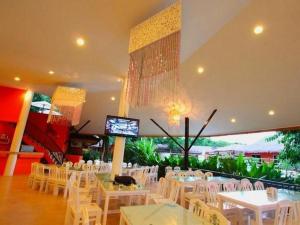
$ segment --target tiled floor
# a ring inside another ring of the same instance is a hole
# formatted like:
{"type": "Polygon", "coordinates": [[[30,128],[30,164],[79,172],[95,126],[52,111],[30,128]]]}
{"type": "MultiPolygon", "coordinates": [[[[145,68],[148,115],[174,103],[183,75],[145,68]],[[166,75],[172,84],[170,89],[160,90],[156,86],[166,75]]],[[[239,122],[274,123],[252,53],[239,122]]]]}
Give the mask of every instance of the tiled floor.
{"type": "MultiPolygon", "coordinates": [[[[64,221],[66,206],[66,201],[61,195],[57,197],[53,196],[52,194],[40,193],[38,191],[30,189],[27,185],[27,177],[23,176],[6,177],[0,176],[0,225],[63,225],[64,221]]],[[[108,220],[108,225],[119,225],[119,214],[114,215],[109,215],[108,220]]]]}

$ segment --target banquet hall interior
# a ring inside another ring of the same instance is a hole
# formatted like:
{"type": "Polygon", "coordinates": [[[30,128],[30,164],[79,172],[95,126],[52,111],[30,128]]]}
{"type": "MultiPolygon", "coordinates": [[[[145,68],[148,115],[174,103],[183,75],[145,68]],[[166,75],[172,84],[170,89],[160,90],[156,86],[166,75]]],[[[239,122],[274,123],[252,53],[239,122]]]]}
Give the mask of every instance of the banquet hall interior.
{"type": "Polygon", "coordinates": [[[296,0],[142,0],[42,0],[0,0],[0,225],[90,225],[265,225],[299,225],[300,213],[300,2],[296,0]]]}

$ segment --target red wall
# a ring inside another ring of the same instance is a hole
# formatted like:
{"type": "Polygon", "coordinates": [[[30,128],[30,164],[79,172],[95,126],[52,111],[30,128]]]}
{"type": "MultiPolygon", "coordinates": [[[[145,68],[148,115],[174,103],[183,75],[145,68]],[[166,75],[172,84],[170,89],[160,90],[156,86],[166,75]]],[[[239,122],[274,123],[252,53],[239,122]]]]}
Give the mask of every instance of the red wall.
{"type": "Polygon", "coordinates": [[[11,143],[13,138],[16,125],[15,123],[5,122],[1,122],[0,120],[0,151],[9,151],[11,143]]]}
{"type": "Polygon", "coordinates": [[[66,151],[68,147],[69,133],[69,126],[61,124],[52,124],[47,123],[47,121],[48,115],[46,114],[37,113],[33,112],[30,112],[29,115],[28,119],[28,123],[32,124],[36,127],[42,132],[43,132],[53,139],[60,148],[64,151],[66,151]]]}
{"type": "Polygon", "coordinates": [[[12,139],[14,134],[15,128],[17,122],[23,105],[24,97],[26,91],[24,90],[12,88],[8,87],[0,86],[0,151],[9,151],[12,139]],[[6,139],[7,136],[9,141],[7,144],[5,143],[7,138],[6,139]]]}
{"type": "Polygon", "coordinates": [[[13,122],[17,122],[23,105],[24,96],[26,91],[18,89],[1,86],[0,87],[0,121],[13,122]]]}

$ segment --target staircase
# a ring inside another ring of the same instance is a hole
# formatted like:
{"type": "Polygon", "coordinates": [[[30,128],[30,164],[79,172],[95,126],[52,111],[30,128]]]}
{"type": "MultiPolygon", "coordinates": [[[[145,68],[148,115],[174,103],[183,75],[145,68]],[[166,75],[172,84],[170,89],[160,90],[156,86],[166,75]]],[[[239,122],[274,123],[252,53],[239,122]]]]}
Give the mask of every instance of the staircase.
{"type": "Polygon", "coordinates": [[[26,126],[25,131],[23,137],[23,142],[29,145],[30,145],[34,146],[35,150],[35,151],[44,153],[44,157],[46,161],[50,164],[62,164],[64,160],[64,152],[62,148],[57,144],[55,136],[51,135],[51,130],[43,129],[34,121],[28,120],[26,126]]]}
{"type": "Polygon", "coordinates": [[[25,133],[23,136],[23,141],[25,144],[34,146],[35,151],[39,152],[44,153],[44,157],[49,164],[53,164],[60,165],[63,163],[64,154],[61,152],[53,152],[48,149],[45,147],[40,143],[25,133]]]}

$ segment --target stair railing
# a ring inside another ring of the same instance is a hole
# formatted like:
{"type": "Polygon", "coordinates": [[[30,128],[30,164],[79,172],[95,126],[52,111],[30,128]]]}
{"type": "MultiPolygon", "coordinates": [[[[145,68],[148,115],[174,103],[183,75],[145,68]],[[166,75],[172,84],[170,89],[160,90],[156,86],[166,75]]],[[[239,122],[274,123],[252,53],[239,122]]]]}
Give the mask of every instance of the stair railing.
{"type": "Polygon", "coordinates": [[[52,137],[48,135],[37,126],[31,122],[28,121],[25,129],[25,133],[41,145],[49,151],[49,153],[55,160],[56,161],[61,164],[63,163],[64,155],[64,153],[61,148],[55,141],[52,137]],[[58,159],[53,152],[61,152],[63,155],[62,160],[58,159]]]}

